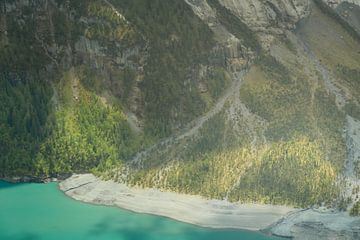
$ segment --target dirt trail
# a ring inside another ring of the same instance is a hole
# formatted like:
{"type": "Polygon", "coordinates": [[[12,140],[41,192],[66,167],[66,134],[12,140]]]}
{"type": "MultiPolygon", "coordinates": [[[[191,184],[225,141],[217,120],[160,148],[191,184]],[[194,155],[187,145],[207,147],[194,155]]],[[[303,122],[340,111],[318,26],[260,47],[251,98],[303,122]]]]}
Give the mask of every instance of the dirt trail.
{"type": "Polygon", "coordinates": [[[53,94],[50,101],[51,101],[53,105],[56,108],[54,109],[58,109],[59,105],[59,98],[57,88],[56,88],[54,83],[52,82],[50,82],[51,87],[53,90],[53,94]]]}
{"type": "Polygon", "coordinates": [[[230,87],[224,92],[223,96],[221,96],[212,109],[205,114],[199,118],[190,123],[190,129],[176,137],[177,140],[180,140],[184,138],[193,136],[203,125],[204,123],[217,114],[223,109],[225,104],[230,97],[236,95],[239,93],[242,80],[247,71],[246,70],[242,70],[242,71],[235,73],[233,73],[233,81],[230,87]]]}
{"type": "MultiPolygon", "coordinates": [[[[258,141],[255,129],[251,126],[256,119],[246,107],[245,105],[240,102],[239,94],[242,80],[247,71],[244,67],[241,71],[235,71],[229,70],[233,80],[231,84],[210,110],[203,115],[189,123],[187,127],[186,127],[179,133],[167,138],[137,154],[131,162],[132,165],[141,166],[142,160],[152,152],[160,150],[163,151],[184,139],[192,137],[197,134],[203,125],[210,119],[223,110],[225,103],[232,99],[233,103],[237,103],[237,113],[243,116],[247,122],[249,135],[253,136],[253,140],[252,143],[254,144],[258,141]]],[[[208,24],[210,28],[214,33],[216,40],[221,44],[225,46],[230,46],[236,42],[239,42],[239,39],[235,38],[232,34],[228,32],[226,28],[217,21],[214,12],[206,2],[195,2],[186,0],[186,2],[193,10],[195,14],[208,24]]]]}
{"type": "Polygon", "coordinates": [[[230,100],[230,106],[227,113],[229,118],[233,122],[232,126],[237,133],[239,135],[243,134],[243,130],[252,138],[251,145],[254,150],[258,144],[266,144],[265,130],[267,126],[267,122],[259,116],[251,112],[244,103],[240,100],[240,90],[242,82],[241,81],[239,86],[237,86],[238,90],[232,96],[230,100]]]}
{"type": "Polygon", "coordinates": [[[73,97],[74,100],[78,101],[79,99],[80,94],[79,93],[79,80],[75,72],[75,69],[73,68],[71,68],[69,72],[69,77],[71,81],[71,86],[73,97]]]}
{"type": "Polygon", "coordinates": [[[235,95],[240,91],[241,81],[246,73],[246,69],[241,71],[233,74],[233,80],[230,86],[225,90],[224,94],[220,97],[211,110],[210,110],[203,115],[189,123],[187,127],[185,127],[181,133],[174,135],[164,139],[158,143],[150,147],[145,150],[140,152],[135,156],[131,162],[131,164],[137,165],[139,166],[144,158],[149,154],[156,149],[163,147],[168,148],[172,144],[176,143],[185,138],[191,137],[195,135],[203,125],[206,122],[217,114],[223,109],[225,104],[229,98],[235,95]]]}

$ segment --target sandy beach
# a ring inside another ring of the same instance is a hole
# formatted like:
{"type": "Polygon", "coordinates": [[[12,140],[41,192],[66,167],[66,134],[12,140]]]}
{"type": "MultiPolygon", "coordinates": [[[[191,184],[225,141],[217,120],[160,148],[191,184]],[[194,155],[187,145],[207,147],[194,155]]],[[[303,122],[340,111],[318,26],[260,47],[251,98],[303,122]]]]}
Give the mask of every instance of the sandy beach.
{"type": "Polygon", "coordinates": [[[81,175],[75,175],[61,182],[59,186],[62,191],[69,196],[77,200],[90,203],[112,206],[116,206],[121,208],[141,213],[153,214],[168,217],[177,220],[205,227],[218,228],[228,228],[254,230],[259,230],[264,229],[277,222],[289,213],[296,210],[290,207],[269,205],[251,204],[242,204],[232,203],[221,200],[210,200],[197,196],[166,192],[155,189],[150,189],[130,188],[124,184],[101,180],[90,174],[83,174],[81,175]]]}

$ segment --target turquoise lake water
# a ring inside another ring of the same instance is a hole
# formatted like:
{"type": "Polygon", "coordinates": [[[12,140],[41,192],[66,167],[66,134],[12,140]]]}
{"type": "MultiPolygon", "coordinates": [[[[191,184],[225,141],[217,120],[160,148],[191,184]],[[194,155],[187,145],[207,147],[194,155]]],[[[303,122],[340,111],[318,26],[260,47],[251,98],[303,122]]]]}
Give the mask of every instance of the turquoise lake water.
{"type": "Polygon", "coordinates": [[[11,184],[0,181],[0,240],[53,240],[76,240],[80,239],[113,240],[206,240],[265,240],[274,239],[259,233],[246,231],[216,230],[202,228],[172,220],[167,218],[144,214],[139,214],[117,208],[98,206],[78,202],[67,197],[59,190],[56,183],[42,184],[11,184]]]}

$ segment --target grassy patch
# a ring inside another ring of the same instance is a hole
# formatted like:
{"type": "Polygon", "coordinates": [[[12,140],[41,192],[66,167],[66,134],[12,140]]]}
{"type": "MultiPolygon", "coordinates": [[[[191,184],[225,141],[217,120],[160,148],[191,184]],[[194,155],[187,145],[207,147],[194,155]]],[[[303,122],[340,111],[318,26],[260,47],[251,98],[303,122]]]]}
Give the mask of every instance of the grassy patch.
{"type": "Polygon", "coordinates": [[[268,140],[274,141],[285,140],[289,140],[299,136],[306,136],[312,139],[317,139],[321,141],[325,152],[327,152],[330,160],[335,165],[337,170],[341,168],[345,154],[345,146],[341,134],[341,130],[344,124],[345,117],[343,113],[337,109],[334,98],[330,95],[321,87],[312,90],[311,83],[301,76],[291,75],[287,69],[273,58],[264,56],[257,61],[258,66],[252,69],[246,78],[241,90],[241,98],[251,111],[266,119],[269,123],[265,134],[268,140]],[[313,95],[310,91],[314,91],[313,95]]]}
{"type": "Polygon", "coordinates": [[[290,139],[299,133],[311,135],[311,130],[312,126],[309,114],[310,98],[310,92],[306,81],[302,79],[295,81],[291,78],[287,69],[273,58],[268,56],[263,56],[257,63],[257,67],[252,70],[246,78],[240,94],[242,100],[249,108],[253,112],[270,122],[266,135],[270,140],[290,139]]]}
{"type": "Polygon", "coordinates": [[[279,204],[289,204],[303,207],[318,203],[327,202],[337,196],[337,190],[335,186],[336,174],[335,170],[330,163],[325,160],[319,143],[312,142],[305,138],[301,138],[292,141],[276,143],[258,159],[253,164],[241,177],[239,186],[231,193],[231,199],[235,201],[246,201],[279,204]]]}
{"type": "Polygon", "coordinates": [[[276,204],[286,204],[304,207],[323,202],[327,202],[337,196],[337,189],[335,185],[336,173],[330,163],[325,160],[319,144],[306,138],[299,138],[292,141],[275,143],[271,147],[263,146],[254,151],[248,146],[221,152],[213,152],[206,155],[202,160],[173,162],[168,166],[138,171],[132,175],[131,183],[145,187],[154,187],[190,194],[200,194],[205,197],[223,199],[227,197],[232,201],[257,202],[276,204]]]}
{"type": "Polygon", "coordinates": [[[131,156],[136,150],[140,143],[135,135],[131,131],[126,121],[126,117],[118,106],[105,106],[98,96],[79,85],[75,88],[78,93],[78,98],[74,100],[74,88],[73,90],[74,81],[72,78],[77,77],[76,74],[67,74],[61,83],[62,94],[61,96],[62,106],[56,113],[56,124],[50,137],[41,145],[37,160],[36,170],[39,175],[46,175],[58,173],[85,172],[97,167],[104,171],[106,167],[119,164],[131,156]]]}

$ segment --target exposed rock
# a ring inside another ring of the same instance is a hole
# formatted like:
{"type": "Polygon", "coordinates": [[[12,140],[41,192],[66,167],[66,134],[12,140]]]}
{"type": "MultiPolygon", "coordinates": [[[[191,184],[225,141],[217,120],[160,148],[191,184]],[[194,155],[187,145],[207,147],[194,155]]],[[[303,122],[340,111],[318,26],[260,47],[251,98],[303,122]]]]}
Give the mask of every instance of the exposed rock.
{"type": "Polygon", "coordinates": [[[318,209],[312,209],[302,210],[290,214],[272,227],[270,231],[273,234],[277,236],[285,237],[302,240],[322,239],[355,240],[360,238],[360,217],[350,217],[347,213],[329,209],[321,208],[318,209]]]}
{"type": "Polygon", "coordinates": [[[293,1],[295,0],[285,1],[286,0],[279,1],[271,0],[273,1],[248,0],[242,1],[224,0],[220,0],[221,3],[230,10],[237,16],[241,19],[251,28],[258,31],[267,32],[277,33],[282,30],[280,28],[290,29],[294,28],[294,24],[309,13],[309,8],[310,0],[301,0],[293,1]]]}
{"type": "Polygon", "coordinates": [[[360,6],[360,0],[324,0],[324,2],[325,2],[330,6],[334,8],[335,8],[340,4],[344,2],[351,3],[355,4],[360,6]]]}
{"type": "Polygon", "coordinates": [[[337,6],[335,10],[345,21],[357,31],[360,36],[360,4],[355,5],[357,4],[347,2],[343,2],[337,6]]]}
{"type": "Polygon", "coordinates": [[[277,35],[284,34],[284,30],[289,29],[294,29],[297,22],[309,14],[310,2],[309,0],[274,0],[270,1],[252,0],[237,1],[231,0],[219,0],[219,2],[225,6],[250,27],[253,31],[257,32],[264,47],[268,48],[271,44],[274,38],[273,35],[277,35]]]}
{"type": "Polygon", "coordinates": [[[214,11],[205,0],[185,0],[191,7],[196,15],[206,23],[213,32],[218,43],[214,50],[214,59],[222,59],[228,68],[233,71],[238,71],[251,62],[254,58],[254,53],[241,44],[241,41],[232,34],[221,24],[219,22],[214,11]]]}
{"type": "Polygon", "coordinates": [[[59,187],[67,195],[77,200],[97,204],[115,206],[141,213],[153,214],[172,218],[181,221],[212,228],[225,228],[258,230],[262,229],[275,222],[294,209],[292,208],[283,206],[252,204],[241,204],[218,200],[210,200],[202,198],[198,196],[181,194],[163,191],[156,189],[147,189],[131,188],[126,185],[112,181],[104,181],[95,177],[91,174],[85,174],[81,175],[74,175],[64,181],[60,182],[59,187]]]}
{"type": "Polygon", "coordinates": [[[346,119],[347,120],[346,129],[346,137],[347,153],[347,158],[345,162],[344,171],[344,178],[345,184],[342,190],[344,199],[349,199],[350,201],[349,208],[351,208],[358,199],[358,193],[354,189],[360,188],[360,179],[356,176],[355,167],[360,161],[360,120],[355,119],[348,115],[346,119]]]}

